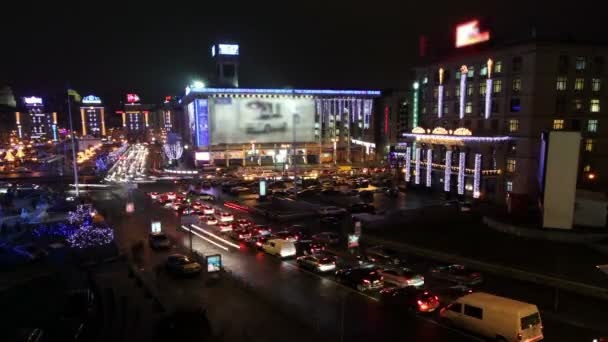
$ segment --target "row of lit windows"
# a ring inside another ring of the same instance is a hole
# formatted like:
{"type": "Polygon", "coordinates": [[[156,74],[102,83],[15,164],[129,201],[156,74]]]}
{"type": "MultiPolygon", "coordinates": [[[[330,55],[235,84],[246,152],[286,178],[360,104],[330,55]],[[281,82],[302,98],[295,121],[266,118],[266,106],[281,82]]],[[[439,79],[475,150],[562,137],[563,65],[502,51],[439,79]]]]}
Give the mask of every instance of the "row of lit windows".
{"type": "MultiPolygon", "coordinates": [[[[597,119],[592,119],[587,121],[587,132],[592,133],[596,133],[598,129],[598,125],[599,123],[597,119]]],[[[553,120],[553,129],[556,130],[563,130],[565,127],[565,120],[563,119],[557,119],[553,120]]]]}
{"type": "MultiPolygon", "coordinates": [[[[567,76],[558,76],[556,83],[556,90],[561,91],[567,91],[567,76]]],[[[574,90],[579,92],[585,89],[585,78],[576,78],[574,84],[574,90]]],[[[597,78],[591,78],[591,90],[594,92],[599,92],[601,89],[601,79],[597,78]]]]}

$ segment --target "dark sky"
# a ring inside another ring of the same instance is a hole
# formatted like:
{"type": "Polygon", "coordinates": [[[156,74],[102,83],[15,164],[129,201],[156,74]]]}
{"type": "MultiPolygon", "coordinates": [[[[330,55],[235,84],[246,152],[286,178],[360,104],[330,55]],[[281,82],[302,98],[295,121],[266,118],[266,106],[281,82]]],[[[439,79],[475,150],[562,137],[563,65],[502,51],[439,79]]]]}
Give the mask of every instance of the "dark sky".
{"type": "Polygon", "coordinates": [[[198,0],[195,5],[166,1],[154,6],[151,1],[137,5],[108,6],[101,3],[83,2],[64,8],[53,5],[44,8],[29,2],[4,13],[0,25],[6,26],[0,40],[0,81],[11,84],[20,95],[59,89],[68,82],[83,94],[93,93],[115,100],[128,91],[139,92],[144,102],[155,103],[168,94],[181,94],[185,85],[193,79],[210,79],[212,68],[210,48],[213,41],[232,40],[241,44],[241,87],[374,88],[405,87],[411,66],[416,62],[419,35],[451,37],[454,24],[477,16],[495,32],[527,32],[532,24],[558,35],[574,35],[603,40],[608,30],[603,29],[602,11],[586,5],[584,0],[570,3],[526,1],[371,1],[284,1],[273,4],[267,2],[209,1],[198,0]]]}

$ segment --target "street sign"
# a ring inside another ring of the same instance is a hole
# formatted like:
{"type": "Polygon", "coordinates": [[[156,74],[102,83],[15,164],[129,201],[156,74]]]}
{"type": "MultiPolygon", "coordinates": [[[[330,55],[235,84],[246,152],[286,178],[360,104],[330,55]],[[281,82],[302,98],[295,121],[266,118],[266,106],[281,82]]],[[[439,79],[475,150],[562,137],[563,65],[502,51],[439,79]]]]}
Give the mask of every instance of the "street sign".
{"type": "Polygon", "coordinates": [[[215,254],[217,255],[209,255],[204,258],[206,259],[207,271],[209,273],[213,273],[221,271],[222,265],[221,255],[219,254],[215,254]]]}
{"type": "Polygon", "coordinates": [[[159,221],[152,221],[151,224],[151,233],[160,233],[161,231],[161,222],[159,221]]]}
{"type": "Polygon", "coordinates": [[[353,234],[348,234],[348,248],[355,248],[359,246],[359,235],[353,234]]]}

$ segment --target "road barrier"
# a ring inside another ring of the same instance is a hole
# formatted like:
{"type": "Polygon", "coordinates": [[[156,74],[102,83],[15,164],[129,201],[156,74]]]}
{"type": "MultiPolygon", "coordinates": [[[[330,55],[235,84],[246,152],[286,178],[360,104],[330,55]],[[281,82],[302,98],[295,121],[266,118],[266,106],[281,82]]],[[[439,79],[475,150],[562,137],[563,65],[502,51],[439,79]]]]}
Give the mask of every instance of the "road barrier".
{"type": "Polygon", "coordinates": [[[477,270],[515,279],[529,282],[578,294],[583,296],[595,298],[608,301],[608,288],[599,287],[552,276],[539,274],[500,265],[485,262],[469,258],[421,247],[401,242],[396,242],[366,235],[361,237],[366,243],[383,245],[398,250],[433,259],[441,262],[461,264],[477,270]]]}

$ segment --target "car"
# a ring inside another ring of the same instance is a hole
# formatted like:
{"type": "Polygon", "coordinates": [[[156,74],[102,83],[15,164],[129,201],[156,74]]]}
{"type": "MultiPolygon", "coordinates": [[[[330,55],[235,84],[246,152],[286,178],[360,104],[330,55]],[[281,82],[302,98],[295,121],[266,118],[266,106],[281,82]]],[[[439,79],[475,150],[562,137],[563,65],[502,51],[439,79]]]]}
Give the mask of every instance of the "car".
{"type": "Polygon", "coordinates": [[[483,280],[481,273],[474,271],[470,270],[463,265],[455,264],[450,265],[438,266],[431,269],[429,273],[434,278],[447,280],[455,283],[469,285],[475,285],[480,284],[483,280]]]}
{"type": "Polygon", "coordinates": [[[186,204],[181,201],[176,199],[176,200],[172,202],[171,207],[173,210],[178,211],[183,208],[186,207],[187,204],[186,204]]]}
{"type": "MultiPolygon", "coordinates": [[[[281,113],[276,113],[262,112],[254,120],[250,121],[245,124],[247,134],[258,133],[270,133],[276,131],[285,131],[287,128],[287,121],[281,113]]],[[[259,105],[257,110],[264,111],[272,111],[272,103],[258,101],[259,105]]],[[[253,103],[249,103],[249,105],[253,103]]]]}
{"type": "Polygon", "coordinates": [[[474,289],[469,286],[461,284],[457,284],[452,286],[440,288],[435,288],[434,291],[439,295],[441,303],[448,303],[452,302],[461,297],[468,294],[473,293],[474,289]]]}
{"type": "Polygon", "coordinates": [[[332,216],[323,216],[322,218],[321,216],[320,222],[323,227],[329,227],[333,228],[339,226],[340,224],[340,219],[336,217],[332,216]]]}
{"type": "Polygon", "coordinates": [[[300,267],[308,269],[319,272],[325,272],[334,271],[336,268],[336,262],[334,258],[328,256],[320,255],[308,255],[302,256],[297,258],[296,262],[300,267]]]}
{"type": "Polygon", "coordinates": [[[203,216],[199,216],[199,220],[208,225],[217,225],[218,223],[218,221],[215,216],[211,215],[205,215],[203,216]]]}
{"type": "Polygon", "coordinates": [[[239,228],[248,228],[252,226],[253,224],[254,223],[247,219],[240,219],[236,221],[236,225],[237,224],[239,228]]]}
{"type": "Polygon", "coordinates": [[[393,287],[391,288],[386,288],[381,290],[380,293],[381,302],[386,305],[390,305],[390,306],[404,309],[413,310],[417,312],[428,313],[435,311],[440,305],[439,297],[427,290],[414,287],[393,287]]]}
{"type": "Polygon", "coordinates": [[[167,195],[166,196],[168,200],[175,200],[177,195],[176,194],[175,192],[169,192],[165,194],[167,195]]]}
{"type": "Polygon", "coordinates": [[[255,237],[255,235],[251,240],[258,250],[262,250],[262,246],[267,242],[269,238],[265,236],[259,236],[255,237]]]}
{"type": "Polygon", "coordinates": [[[236,195],[250,193],[252,192],[250,188],[242,186],[235,186],[230,189],[230,193],[234,195],[236,195]]]}
{"type": "Polygon", "coordinates": [[[336,280],[341,284],[353,287],[362,292],[367,291],[381,289],[384,284],[382,276],[374,269],[365,267],[366,268],[347,268],[336,271],[336,280]]]}
{"type": "Polygon", "coordinates": [[[272,230],[269,227],[261,225],[255,225],[251,230],[253,236],[268,236],[272,234],[272,230]]]}
{"type": "Polygon", "coordinates": [[[291,234],[295,235],[299,241],[305,240],[310,238],[311,235],[310,228],[306,226],[302,225],[293,225],[286,228],[285,227],[285,231],[289,232],[291,234]]]}
{"type": "Polygon", "coordinates": [[[241,241],[246,241],[250,239],[251,239],[252,235],[250,231],[246,229],[242,228],[235,228],[237,229],[233,229],[230,233],[230,237],[234,240],[241,241]]]}
{"type": "Polygon", "coordinates": [[[159,193],[157,192],[149,192],[148,195],[152,200],[157,200],[159,197],[159,193]]]}
{"type": "Polygon", "coordinates": [[[20,256],[24,257],[32,261],[36,261],[44,259],[48,256],[48,252],[44,249],[39,247],[34,244],[26,244],[22,245],[18,245],[13,248],[13,253],[20,256]]]}
{"type": "Polygon", "coordinates": [[[385,247],[380,245],[375,245],[377,246],[372,246],[365,249],[364,252],[367,257],[369,261],[380,264],[386,264],[399,265],[401,262],[400,254],[396,251],[385,247]]]}
{"type": "Polygon", "coordinates": [[[188,276],[189,275],[196,275],[200,273],[202,269],[201,265],[187,256],[182,254],[173,254],[168,256],[165,264],[168,271],[176,275],[188,276]]]}
{"type": "Polygon", "coordinates": [[[165,234],[161,232],[157,233],[150,233],[148,237],[148,241],[151,248],[154,249],[167,249],[171,247],[171,243],[166,234],[165,234]]]}
{"type": "Polygon", "coordinates": [[[198,195],[199,199],[207,201],[213,201],[217,198],[214,195],[206,193],[202,193],[198,195]]]}
{"type": "Polygon", "coordinates": [[[275,237],[293,242],[297,242],[299,238],[298,239],[298,235],[295,234],[288,231],[279,231],[281,232],[276,232],[274,235],[275,237]]]}
{"type": "Polygon", "coordinates": [[[312,236],[312,240],[316,242],[322,243],[328,245],[335,245],[339,243],[340,242],[340,238],[338,234],[331,232],[322,232],[312,236]]]}
{"type": "Polygon", "coordinates": [[[262,243],[261,250],[269,254],[278,256],[282,258],[286,258],[291,257],[296,255],[296,248],[293,242],[287,240],[281,239],[277,239],[273,238],[269,239],[262,243]]]}
{"type": "Polygon", "coordinates": [[[183,206],[176,212],[181,215],[198,215],[200,214],[199,210],[195,209],[190,206],[183,206]]]}
{"type": "Polygon", "coordinates": [[[217,225],[221,233],[222,232],[229,232],[233,230],[233,226],[232,223],[226,222],[221,222],[217,225]]]}
{"type": "Polygon", "coordinates": [[[325,207],[321,207],[317,212],[318,214],[323,216],[330,215],[334,215],[338,216],[339,215],[343,215],[347,213],[346,209],[333,206],[327,206],[325,207]]]}
{"type": "Polygon", "coordinates": [[[372,205],[364,203],[355,203],[357,204],[353,204],[349,207],[349,211],[352,213],[367,213],[374,214],[375,212],[375,207],[372,205]]]}
{"type": "Polygon", "coordinates": [[[325,246],[324,244],[316,243],[310,241],[308,242],[300,242],[298,245],[301,254],[306,255],[311,255],[320,253],[324,251],[325,250],[325,246]]]}
{"type": "Polygon", "coordinates": [[[391,284],[400,287],[420,287],[424,285],[424,276],[409,269],[404,267],[389,267],[380,269],[379,272],[384,278],[385,283],[391,284]]]}
{"type": "Polygon", "coordinates": [[[234,220],[234,216],[230,213],[226,212],[221,212],[219,215],[219,220],[222,222],[231,222],[234,220]]]}
{"type": "Polygon", "coordinates": [[[212,207],[204,205],[203,204],[200,208],[201,212],[205,215],[213,215],[215,213],[215,209],[212,207]]]}

